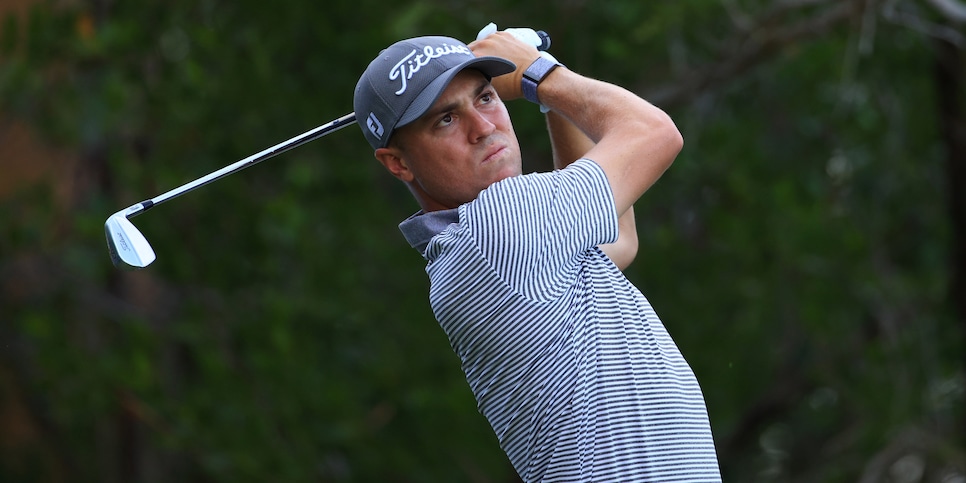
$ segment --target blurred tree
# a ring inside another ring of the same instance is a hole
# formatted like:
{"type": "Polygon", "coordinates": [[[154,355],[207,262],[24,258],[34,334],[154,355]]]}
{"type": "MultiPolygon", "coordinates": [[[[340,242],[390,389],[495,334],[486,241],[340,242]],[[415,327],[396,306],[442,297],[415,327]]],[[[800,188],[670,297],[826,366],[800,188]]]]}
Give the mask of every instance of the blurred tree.
{"type": "MultiPolygon", "coordinates": [[[[373,162],[364,139],[350,128],[205,188],[135,220],[160,256],[150,270],[116,273],[108,261],[100,229],[107,215],[348,112],[356,77],[380,48],[401,37],[437,32],[470,40],[486,22],[551,31],[555,56],[579,72],[625,85],[670,111],[686,138],[686,149],[670,171],[637,205],[642,250],[628,274],[649,296],[700,378],[708,401],[726,481],[952,481],[966,476],[966,342],[966,202],[964,198],[964,38],[962,4],[952,0],[860,0],[649,2],[626,0],[521,5],[507,0],[414,3],[205,1],[36,3],[10,9],[0,26],[0,201],[4,232],[0,249],[0,481],[515,481],[512,471],[473,401],[451,350],[428,310],[422,260],[405,243],[394,226],[417,208],[407,192],[373,162]],[[53,147],[11,151],[29,136],[53,147]]],[[[510,105],[530,171],[550,166],[542,118],[531,105],[510,105]]]]}

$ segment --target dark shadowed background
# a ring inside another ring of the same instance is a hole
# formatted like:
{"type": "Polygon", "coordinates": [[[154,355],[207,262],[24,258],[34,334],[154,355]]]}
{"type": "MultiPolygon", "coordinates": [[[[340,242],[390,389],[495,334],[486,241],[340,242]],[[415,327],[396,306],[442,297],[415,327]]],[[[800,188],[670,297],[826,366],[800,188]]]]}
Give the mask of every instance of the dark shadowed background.
{"type": "MultiPolygon", "coordinates": [[[[356,78],[381,48],[403,37],[439,33],[470,41],[487,22],[551,32],[555,56],[577,72],[626,86],[671,113],[685,137],[685,148],[671,169],[636,205],[641,251],[627,274],[648,296],[698,375],[707,401],[726,482],[966,482],[966,4],[961,0],[749,0],[558,2],[336,0],[61,1],[5,0],[0,5],[0,482],[239,482],[284,481],[512,482],[517,480],[465,383],[458,361],[429,311],[423,262],[395,226],[418,208],[404,187],[377,164],[357,127],[348,128],[165,204],[133,220],[158,252],[158,261],[142,272],[117,272],[107,254],[102,225],[109,215],[349,112],[356,78]]],[[[549,169],[549,141],[535,105],[509,102],[529,171],[549,169]]]]}

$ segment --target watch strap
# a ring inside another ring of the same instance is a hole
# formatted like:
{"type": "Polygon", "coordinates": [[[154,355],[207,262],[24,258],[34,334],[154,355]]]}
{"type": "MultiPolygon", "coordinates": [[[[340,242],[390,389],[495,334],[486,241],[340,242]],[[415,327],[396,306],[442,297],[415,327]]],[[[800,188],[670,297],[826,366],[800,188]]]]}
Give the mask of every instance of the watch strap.
{"type": "Polygon", "coordinates": [[[533,103],[540,104],[537,95],[537,88],[540,82],[551,72],[557,67],[561,65],[559,62],[555,62],[544,57],[540,56],[527,68],[523,74],[521,82],[522,84],[522,91],[525,98],[533,103]]]}

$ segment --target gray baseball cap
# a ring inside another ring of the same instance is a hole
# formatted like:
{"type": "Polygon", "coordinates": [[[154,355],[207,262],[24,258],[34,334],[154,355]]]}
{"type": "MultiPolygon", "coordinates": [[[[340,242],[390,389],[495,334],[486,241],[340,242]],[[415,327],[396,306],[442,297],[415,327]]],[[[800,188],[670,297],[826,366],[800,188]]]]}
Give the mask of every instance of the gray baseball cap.
{"type": "Polygon", "coordinates": [[[374,149],[387,146],[389,140],[395,130],[414,121],[427,111],[459,72],[471,67],[480,71],[490,78],[512,72],[517,68],[511,61],[497,57],[476,57],[466,44],[453,38],[438,36],[425,36],[400,41],[383,50],[369,65],[358,81],[354,95],[354,110],[360,126],[367,140],[374,149]]]}

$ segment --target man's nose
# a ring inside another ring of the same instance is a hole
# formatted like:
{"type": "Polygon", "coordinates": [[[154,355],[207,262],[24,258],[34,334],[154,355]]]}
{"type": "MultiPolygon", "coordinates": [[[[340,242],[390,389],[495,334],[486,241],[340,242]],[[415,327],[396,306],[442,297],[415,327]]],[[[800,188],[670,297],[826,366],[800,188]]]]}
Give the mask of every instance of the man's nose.
{"type": "Polygon", "coordinates": [[[470,116],[471,128],[469,133],[471,142],[475,143],[488,136],[494,132],[496,128],[495,124],[485,115],[477,110],[473,109],[470,116]]]}

